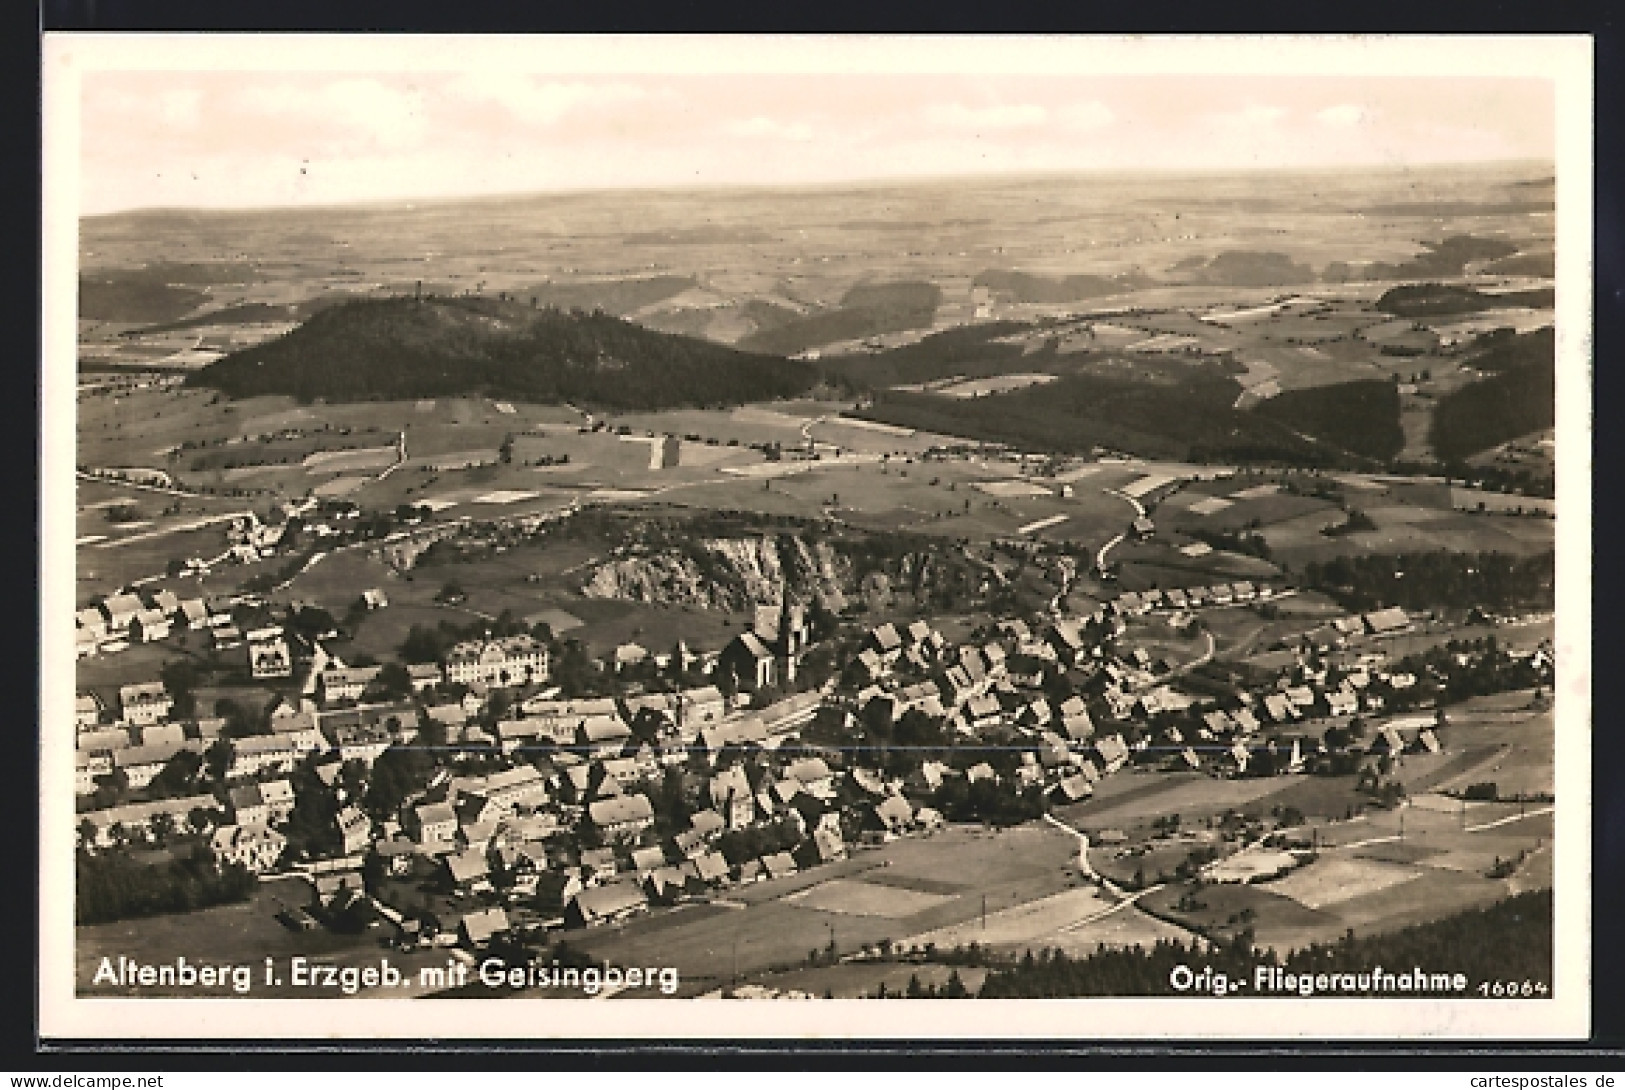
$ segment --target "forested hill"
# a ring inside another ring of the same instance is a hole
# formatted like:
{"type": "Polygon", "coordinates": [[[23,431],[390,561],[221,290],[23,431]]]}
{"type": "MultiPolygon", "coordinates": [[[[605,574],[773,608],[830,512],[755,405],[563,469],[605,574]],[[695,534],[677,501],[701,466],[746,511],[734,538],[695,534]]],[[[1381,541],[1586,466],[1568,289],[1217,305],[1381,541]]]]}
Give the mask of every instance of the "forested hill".
{"type": "Polygon", "coordinates": [[[476,394],[542,403],[572,401],[627,410],[726,405],[791,396],[807,391],[819,378],[813,366],[768,355],[748,353],[702,340],[657,332],[606,315],[533,308],[521,302],[477,297],[421,299],[405,298],[359,300],[326,309],[283,337],[229,355],[193,374],[188,384],[216,388],[233,397],[283,393],[304,401],[392,400],[476,394]]]}

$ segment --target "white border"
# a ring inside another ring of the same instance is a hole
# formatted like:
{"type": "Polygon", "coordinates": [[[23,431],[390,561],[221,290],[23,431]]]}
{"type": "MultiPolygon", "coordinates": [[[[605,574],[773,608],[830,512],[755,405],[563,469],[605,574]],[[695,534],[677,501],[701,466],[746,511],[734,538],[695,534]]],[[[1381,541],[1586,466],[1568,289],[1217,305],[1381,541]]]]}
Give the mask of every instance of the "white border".
{"type": "Polygon", "coordinates": [[[989,1000],[969,1003],[860,1001],[692,1003],[655,1000],[549,1000],[545,1008],[512,1000],[247,1000],[81,999],[73,994],[71,759],[67,745],[41,745],[40,1032],[46,1038],[568,1038],[622,1037],[649,1040],[763,1038],[951,1040],[961,1038],[1153,1039],[1179,1037],[1298,1039],[1579,1039],[1590,1033],[1590,409],[1593,49],[1586,37],[888,38],[604,38],[47,34],[44,43],[44,311],[41,479],[41,725],[70,723],[75,670],[72,648],[77,223],[80,76],[91,70],[450,70],[466,68],[475,49],[482,67],[581,73],[930,73],[1526,76],[1554,80],[1557,112],[1558,410],[1558,725],[1554,998],[1544,1001],[1159,999],[989,1000]]]}

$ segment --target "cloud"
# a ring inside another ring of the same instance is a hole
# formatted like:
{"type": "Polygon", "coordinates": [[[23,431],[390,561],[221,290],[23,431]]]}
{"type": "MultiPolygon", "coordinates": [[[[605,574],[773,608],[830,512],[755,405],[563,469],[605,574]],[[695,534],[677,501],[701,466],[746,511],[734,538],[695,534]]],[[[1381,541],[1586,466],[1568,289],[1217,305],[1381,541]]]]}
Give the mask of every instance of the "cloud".
{"type": "Polygon", "coordinates": [[[1223,126],[1244,129],[1262,129],[1271,127],[1288,113],[1287,109],[1280,107],[1253,104],[1235,111],[1215,115],[1214,120],[1223,126]]]}
{"type": "Polygon", "coordinates": [[[1048,117],[1048,111],[1042,106],[1031,104],[972,108],[956,103],[928,106],[925,111],[927,121],[936,125],[959,128],[992,129],[1031,127],[1044,124],[1048,117]]]}
{"type": "Polygon", "coordinates": [[[422,94],[414,89],[396,89],[369,78],[349,78],[313,87],[285,83],[244,88],[238,95],[238,104],[246,111],[269,117],[309,123],[313,125],[335,124],[388,148],[401,148],[419,145],[429,133],[422,94]]]}
{"type": "Polygon", "coordinates": [[[809,141],[814,137],[810,126],[802,122],[784,123],[762,116],[756,116],[748,119],[727,122],[722,128],[730,135],[747,138],[763,138],[799,141],[809,141]]]}
{"type": "Polygon", "coordinates": [[[1115,115],[1112,110],[1098,100],[1072,104],[1059,111],[1058,117],[1062,124],[1071,129],[1087,130],[1102,128],[1115,122],[1115,115]]]}
{"type": "Polygon", "coordinates": [[[1315,116],[1321,123],[1338,127],[1348,127],[1358,124],[1366,119],[1367,113],[1363,107],[1353,104],[1340,104],[1319,111],[1315,116]]]}
{"type": "Polygon", "coordinates": [[[631,83],[538,82],[528,75],[513,73],[469,73],[454,80],[446,87],[449,94],[466,102],[502,105],[518,119],[531,124],[550,125],[558,122],[573,111],[598,108],[646,99],[650,96],[642,87],[631,83]]]}

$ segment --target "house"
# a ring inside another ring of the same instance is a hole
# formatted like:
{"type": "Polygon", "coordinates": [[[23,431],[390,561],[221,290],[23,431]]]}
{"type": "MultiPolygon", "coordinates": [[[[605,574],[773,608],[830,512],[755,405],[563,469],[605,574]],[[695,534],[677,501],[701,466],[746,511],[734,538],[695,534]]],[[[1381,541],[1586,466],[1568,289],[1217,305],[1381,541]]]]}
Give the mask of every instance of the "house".
{"type": "Polygon", "coordinates": [[[383,667],[347,667],[339,665],[330,665],[320,671],[318,678],[324,704],[359,701],[368,686],[375,682],[383,667]]]}
{"type": "Polygon", "coordinates": [[[1045,639],[1055,651],[1059,660],[1068,665],[1075,665],[1085,656],[1087,649],[1087,642],[1078,624],[1072,621],[1062,620],[1048,626],[1045,632],[1045,639]]]}
{"type": "Polygon", "coordinates": [[[1110,774],[1126,764],[1129,756],[1129,751],[1120,734],[1115,734],[1098,740],[1093,747],[1105,773],[1110,774]]]}
{"type": "Polygon", "coordinates": [[[653,825],[654,817],[652,805],[644,794],[634,794],[599,800],[588,805],[588,819],[605,837],[634,836],[653,825]]]}
{"type": "Polygon", "coordinates": [[[698,833],[709,841],[725,830],[726,826],[726,819],[717,810],[700,810],[690,815],[690,826],[692,830],[698,833]]]}
{"type": "Polygon", "coordinates": [[[164,639],[170,635],[171,627],[170,616],[161,609],[151,608],[138,611],[130,626],[130,639],[140,642],[152,642],[164,639]]]}
{"type": "Polygon", "coordinates": [[[1414,748],[1419,752],[1434,754],[1442,753],[1442,747],[1434,731],[1430,728],[1423,727],[1418,733],[1414,748]]]}
{"type": "Polygon", "coordinates": [[[216,829],[210,841],[210,849],[217,863],[239,865],[254,873],[261,873],[273,867],[280,858],[286,846],[287,838],[275,830],[262,825],[225,825],[216,829]]]}
{"type": "Polygon", "coordinates": [[[777,684],[777,660],[773,651],[755,632],[745,632],[737,635],[724,647],[718,658],[717,669],[726,677],[730,677],[740,691],[755,692],[777,684]]]}
{"type": "Polygon", "coordinates": [[[450,850],[454,845],[458,824],[456,815],[450,803],[439,803],[418,805],[409,812],[409,824],[417,843],[429,854],[450,850]]]}
{"type": "Polygon", "coordinates": [[[1239,775],[1245,773],[1250,763],[1251,755],[1245,743],[1238,739],[1223,755],[1234,772],[1239,775]]]}
{"type": "Polygon", "coordinates": [[[100,608],[106,620],[106,632],[110,635],[126,635],[136,618],[145,608],[139,597],[133,594],[117,594],[104,599],[100,608]]]}
{"type": "Polygon", "coordinates": [[[744,861],[737,866],[737,881],[742,884],[762,881],[766,879],[767,875],[760,859],[751,859],[744,861]]]}
{"type": "Polygon", "coordinates": [[[375,610],[387,607],[388,599],[384,592],[378,588],[372,588],[363,592],[361,599],[363,606],[369,610],[375,610]]]}
{"type": "Polygon", "coordinates": [[[876,823],[884,830],[891,833],[901,832],[911,824],[914,816],[912,807],[901,795],[890,795],[873,806],[873,816],[876,823]]]}
{"type": "Polygon", "coordinates": [[[496,687],[506,687],[545,681],[548,676],[548,659],[546,647],[532,636],[521,634],[497,639],[465,641],[454,646],[447,654],[444,665],[446,682],[468,685],[478,682],[496,687]]]}
{"type": "Polygon", "coordinates": [[[1340,688],[1326,693],[1326,700],[1330,714],[1335,717],[1350,716],[1356,713],[1360,707],[1357,693],[1347,688],[1340,688]]]}
{"type": "Polygon", "coordinates": [[[883,658],[894,655],[900,651],[903,645],[903,640],[894,623],[887,622],[872,629],[867,638],[867,644],[883,658]]]}
{"type": "Polygon", "coordinates": [[[1296,706],[1284,693],[1272,693],[1264,697],[1264,711],[1272,721],[1279,724],[1291,721],[1299,718],[1300,714],[1296,706]]]}
{"type": "Polygon", "coordinates": [[[676,694],[674,718],[678,734],[686,741],[694,740],[704,725],[721,720],[727,711],[726,701],[719,689],[713,684],[683,691],[676,694]]]}
{"type": "Polygon", "coordinates": [[[646,648],[634,642],[630,642],[616,647],[613,654],[613,665],[617,673],[640,666],[650,659],[650,653],[646,648]]]}
{"type": "Polygon", "coordinates": [[[137,726],[142,726],[158,722],[167,718],[174,702],[161,680],[122,686],[119,691],[121,714],[126,723],[137,726]]]}
{"type": "Polygon", "coordinates": [[[108,626],[107,619],[101,611],[95,608],[87,608],[76,611],[75,618],[77,631],[86,634],[93,645],[102,642],[108,635],[108,626]]]}
{"type": "Polygon", "coordinates": [[[692,860],[700,880],[710,886],[717,886],[726,883],[729,877],[729,868],[726,860],[720,852],[711,851],[695,856],[692,860]]]}
{"type": "Polygon", "coordinates": [[[663,849],[657,845],[643,848],[635,849],[629,853],[631,869],[641,877],[666,865],[666,859],[663,849]]]}
{"type": "Polygon", "coordinates": [[[175,622],[185,626],[188,630],[199,631],[209,627],[209,615],[207,607],[201,598],[192,598],[181,601],[174,617],[175,622]]]}
{"type": "Polygon", "coordinates": [[[794,851],[794,857],[798,865],[803,868],[834,862],[846,858],[847,850],[838,832],[827,827],[819,827],[794,851]]]}
{"type": "Polygon", "coordinates": [[[985,780],[998,782],[998,774],[992,766],[986,762],[981,762],[969,768],[966,772],[967,782],[972,784],[985,780]]]}
{"type": "Polygon", "coordinates": [[[186,740],[186,728],[180,723],[160,723],[139,728],[139,744],[143,746],[152,746],[170,744],[178,745],[186,740]]]}
{"type": "Polygon", "coordinates": [[[810,794],[820,798],[830,798],[835,794],[833,774],[824,760],[819,757],[807,757],[792,762],[785,770],[786,777],[796,782],[810,794]]]}
{"type": "Polygon", "coordinates": [[[961,710],[961,717],[967,729],[974,731],[983,729],[997,724],[1002,718],[1003,710],[997,698],[989,692],[970,697],[961,710]]]}
{"type": "Polygon", "coordinates": [[[1051,791],[1051,798],[1057,804],[1062,804],[1078,802],[1091,797],[1094,792],[1093,786],[1085,776],[1079,774],[1063,777],[1051,791]]]}
{"type": "Polygon", "coordinates": [[[329,748],[327,740],[319,728],[316,716],[313,712],[296,711],[286,714],[273,714],[269,722],[271,734],[290,747],[299,760],[313,752],[326,752],[329,748]]]}
{"type": "Polygon", "coordinates": [[[619,869],[615,849],[608,847],[584,850],[580,853],[579,864],[589,878],[599,882],[605,882],[614,878],[619,869]]]}
{"type": "Polygon", "coordinates": [[[228,796],[232,820],[239,826],[250,826],[267,825],[270,821],[269,807],[263,798],[258,784],[248,784],[229,789],[228,796]]]}
{"type": "Polygon", "coordinates": [[[185,743],[172,743],[153,746],[137,746],[113,751],[113,766],[124,774],[129,786],[134,789],[146,788],[178,752],[191,747],[185,743]]]}
{"type": "Polygon", "coordinates": [[[389,728],[382,722],[362,717],[346,717],[336,720],[329,720],[325,723],[326,733],[343,762],[357,760],[369,767],[392,744],[393,738],[389,728]]]}
{"type": "Polygon", "coordinates": [[[288,736],[277,734],[251,736],[237,739],[232,742],[232,761],[228,771],[228,778],[249,778],[266,771],[292,772],[301,757],[301,752],[288,736]]]}
{"type": "Polygon", "coordinates": [[[459,794],[472,802],[483,812],[488,810],[498,818],[513,813],[522,808],[534,808],[545,804],[548,799],[547,783],[540,771],[530,764],[520,766],[468,782],[461,787],[459,794]]]}
{"type": "Polygon", "coordinates": [[[1366,613],[1363,618],[1367,631],[1373,635],[1387,635],[1402,631],[1410,626],[1411,621],[1403,608],[1397,606],[1366,613]]]}
{"type": "Polygon", "coordinates": [[[75,770],[75,795],[92,795],[97,789],[96,780],[100,777],[110,774],[112,770],[111,758],[105,754],[95,755],[80,748],[74,752],[75,770]]]}
{"type": "Polygon", "coordinates": [[[700,878],[697,870],[691,862],[675,865],[663,865],[645,874],[639,875],[651,902],[669,905],[685,894],[696,894],[704,892],[706,885],[700,878]]]}
{"type": "Polygon", "coordinates": [[[1245,735],[1257,732],[1260,728],[1260,723],[1254,712],[1247,708],[1243,708],[1231,712],[1231,718],[1239,734],[1245,735]]]}
{"type": "Polygon", "coordinates": [[[742,767],[735,766],[717,773],[711,778],[707,788],[713,811],[722,816],[729,829],[737,829],[751,824],[755,819],[756,808],[755,795],[742,767]]]}
{"type": "Polygon", "coordinates": [[[212,795],[203,794],[141,803],[132,803],[110,808],[85,812],[76,819],[79,824],[88,822],[94,829],[94,843],[99,847],[114,846],[117,832],[122,831],[124,835],[137,837],[147,835],[159,819],[166,819],[182,827],[189,826],[191,815],[197,810],[209,815],[218,813],[218,804],[212,795]]]}
{"type": "Polygon", "coordinates": [[[457,931],[458,939],[461,944],[468,947],[480,947],[489,945],[494,939],[510,929],[510,922],[504,909],[498,906],[493,906],[463,915],[459,921],[457,931]]]}
{"type": "MultiPolygon", "coordinates": [[[[109,728],[86,731],[77,736],[76,749],[92,753],[105,753],[130,747],[131,741],[129,729],[122,727],[109,728]]],[[[111,771],[110,764],[107,771],[111,771]]]]}
{"type": "Polygon", "coordinates": [[[624,919],[646,907],[647,899],[636,881],[618,881],[580,890],[566,905],[564,916],[566,926],[570,928],[592,927],[624,919]]]}
{"type": "Polygon", "coordinates": [[[1153,521],[1149,518],[1141,516],[1135,519],[1132,524],[1132,533],[1140,540],[1150,540],[1154,535],[1155,529],[1153,521]]]}
{"type": "Polygon", "coordinates": [[[474,888],[477,883],[489,881],[489,866],[484,852],[479,850],[466,849],[462,851],[448,853],[442,858],[443,878],[451,889],[465,892],[474,888]]]}
{"type": "Polygon", "coordinates": [[[99,724],[103,709],[100,701],[93,693],[81,693],[76,695],[74,709],[75,727],[78,732],[92,730],[99,724]]]}
{"type": "Polygon", "coordinates": [[[414,693],[421,693],[434,688],[440,683],[442,674],[440,668],[432,664],[414,663],[409,663],[406,667],[409,683],[414,693]]]}
{"type": "Polygon", "coordinates": [[[799,869],[794,859],[788,851],[782,851],[761,858],[762,868],[770,879],[785,877],[796,873],[799,869]]]}
{"type": "Polygon", "coordinates": [[[351,805],[340,809],[336,815],[335,820],[342,844],[342,850],[345,855],[353,855],[365,849],[370,841],[372,825],[371,820],[357,806],[351,805]]]}
{"type": "Polygon", "coordinates": [[[265,639],[250,639],[247,648],[248,661],[251,674],[255,679],[266,679],[291,677],[293,670],[291,653],[287,643],[280,635],[265,639]]]}
{"type": "Polygon", "coordinates": [[[1061,718],[1060,723],[1062,731],[1068,740],[1075,743],[1084,743],[1094,734],[1094,725],[1091,717],[1085,709],[1082,713],[1072,714],[1064,714],[1061,718]]]}

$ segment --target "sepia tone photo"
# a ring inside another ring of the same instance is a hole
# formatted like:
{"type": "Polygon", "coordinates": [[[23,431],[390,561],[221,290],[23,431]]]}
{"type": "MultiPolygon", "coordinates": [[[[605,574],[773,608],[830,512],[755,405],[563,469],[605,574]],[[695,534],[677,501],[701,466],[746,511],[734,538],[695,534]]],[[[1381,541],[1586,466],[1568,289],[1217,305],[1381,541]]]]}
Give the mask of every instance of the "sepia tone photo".
{"type": "Polygon", "coordinates": [[[47,39],[42,985],[46,1016],[71,1035],[608,1036],[1580,1036],[1588,1002],[1590,49],[1585,40],[625,39],[280,40],[57,35],[47,39]]]}

